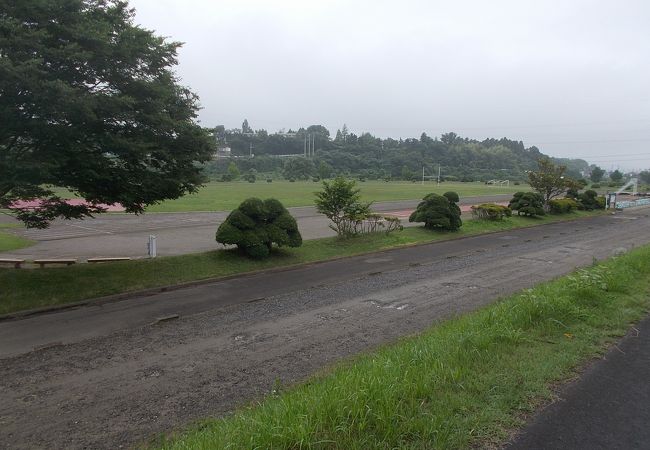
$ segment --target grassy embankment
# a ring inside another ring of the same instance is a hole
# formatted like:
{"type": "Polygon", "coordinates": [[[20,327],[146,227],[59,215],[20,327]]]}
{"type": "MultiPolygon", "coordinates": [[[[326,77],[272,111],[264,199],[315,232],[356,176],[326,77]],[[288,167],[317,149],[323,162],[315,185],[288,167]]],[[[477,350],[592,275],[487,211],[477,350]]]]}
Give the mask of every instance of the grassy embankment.
{"type": "Polygon", "coordinates": [[[33,308],[61,304],[107,295],[198,280],[225,276],[252,271],[337,258],[404,246],[479,234],[494,231],[500,231],[588,216],[594,213],[576,212],[569,215],[530,219],[516,216],[499,222],[466,220],[460,231],[451,233],[429,231],[421,227],[409,228],[387,235],[381,233],[344,240],[328,238],[305,241],[301,248],[276,250],[269,259],[257,261],[242,257],[235,251],[216,250],[204,253],[111,263],[100,265],[81,264],[76,266],[28,270],[0,269],[0,314],[33,308]]]}
{"type": "Polygon", "coordinates": [[[0,223],[0,252],[3,252],[15,250],[33,245],[33,241],[26,239],[8,232],[3,232],[3,229],[17,228],[19,225],[9,224],[4,224],[0,223]]]}
{"type": "Polygon", "coordinates": [[[523,417],[552,396],[551,385],[568,379],[591,358],[603,354],[606,345],[624,334],[631,324],[647,314],[650,303],[650,246],[627,255],[519,293],[477,312],[435,326],[419,335],[343,363],[301,385],[270,395],[260,403],[243,409],[224,419],[211,419],[159,445],[166,449],[242,449],[246,448],[307,449],[429,448],[434,449],[493,448],[504,442],[512,430],[523,424],[523,417]]]}

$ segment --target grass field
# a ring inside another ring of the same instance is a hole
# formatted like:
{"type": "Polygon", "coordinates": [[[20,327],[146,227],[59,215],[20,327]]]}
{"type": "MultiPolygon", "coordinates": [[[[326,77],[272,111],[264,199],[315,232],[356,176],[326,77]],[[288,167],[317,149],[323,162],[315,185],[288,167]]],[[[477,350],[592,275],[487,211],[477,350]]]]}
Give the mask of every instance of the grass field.
{"type": "Polygon", "coordinates": [[[4,252],[18,249],[27,247],[34,244],[34,242],[30,240],[21,237],[5,231],[3,231],[11,228],[15,228],[19,225],[9,224],[0,224],[0,252],[4,252]]]}
{"type": "MultiPolygon", "coordinates": [[[[302,181],[290,182],[281,180],[269,183],[262,180],[255,183],[249,183],[244,181],[228,182],[209,182],[197,193],[149,207],[148,212],[220,211],[234,209],[244,200],[251,197],[276,198],[288,207],[313,205],[315,192],[321,190],[322,186],[321,182],[302,181]]],[[[503,187],[489,186],[479,182],[469,183],[442,183],[438,186],[432,182],[424,183],[371,181],[357,183],[364,201],[387,201],[420,199],[430,192],[442,193],[455,190],[461,197],[468,196],[508,194],[531,189],[527,185],[503,187]]],[[[53,188],[54,192],[63,198],[75,198],[74,194],[62,188],[53,188]]]]}
{"type": "Polygon", "coordinates": [[[318,377],[284,391],[280,388],[263,401],[223,419],[207,420],[186,432],[154,445],[167,449],[368,449],[372,448],[431,449],[500,448],[511,430],[523,424],[522,417],[551,396],[551,386],[568,378],[591,358],[603,353],[607,345],[624,334],[631,324],[647,314],[650,303],[650,247],[644,247],[622,257],[520,293],[479,311],[434,327],[417,336],[341,364],[318,377]]]}
{"type": "Polygon", "coordinates": [[[225,276],[252,271],[330,259],[415,244],[523,227],[588,216],[594,213],[578,212],[564,216],[547,216],[535,219],[516,217],[497,222],[467,220],[458,232],[433,232],[420,227],[409,228],[387,235],[380,233],[344,240],[329,238],[304,241],[301,248],[276,250],[267,260],[253,260],[243,257],[235,251],[218,250],[204,253],[111,263],[99,265],[83,264],[67,267],[26,270],[0,269],[0,286],[7,287],[0,292],[0,314],[40,307],[60,304],[107,295],[198,280],[225,276]]]}
{"type": "MultiPolygon", "coordinates": [[[[314,182],[298,182],[276,181],[269,183],[259,181],[255,183],[241,182],[220,183],[216,182],[209,183],[196,194],[186,196],[174,201],[169,201],[147,208],[151,212],[215,211],[235,209],[243,200],[250,197],[275,198],[279,200],[287,207],[312,205],[314,201],[314,193],[321,189],[322,184],[314,182]]],[[[449,191],[456,191],[461,196],[489,195],[513,193],[520,190],[527,190],[528,186],[493,187],[487,186],[482,183],[442,183],[439,187],[432,183],[387,182],[379,181],[358,182],[363,200],[368,201],[383,201],[420,199],[425,195],[432,192],[443,193],[449,191]]]]}

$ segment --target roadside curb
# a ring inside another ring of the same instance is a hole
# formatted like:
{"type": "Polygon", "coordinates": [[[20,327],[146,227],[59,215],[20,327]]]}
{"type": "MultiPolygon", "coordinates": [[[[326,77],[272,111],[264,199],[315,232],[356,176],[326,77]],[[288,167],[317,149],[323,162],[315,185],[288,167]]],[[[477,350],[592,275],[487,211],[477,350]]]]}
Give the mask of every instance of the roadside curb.
{"type": "Polygon", "coordinates": [[[413,243],[351,255],[341,256],[315,261],[259,270],[238,273],[219,277],[209,278],[170,285],[131,291],[67,303],[19,311],[0,315],[0,322],[25,319],[29,317],[51,313],[88,306],[97,306],[140,297],[146,297],[165,292],[169,292],[199,286],[240,278],[244,278],[267,273],[279,273],[312,266],[368,255],[373,255],[415,247],[433,245],[483,236],[502,233],[507,233],[517,230],[541,227],[563,223],[568,223],[592,219],[598,217],[606,216],[608,214],[600,214],[591,216],[574,218],[567,220],[560,220],[550,223],[534,224],[522,227],[513,228],[509,230],[498,230],[425,242],[413,243]]]}

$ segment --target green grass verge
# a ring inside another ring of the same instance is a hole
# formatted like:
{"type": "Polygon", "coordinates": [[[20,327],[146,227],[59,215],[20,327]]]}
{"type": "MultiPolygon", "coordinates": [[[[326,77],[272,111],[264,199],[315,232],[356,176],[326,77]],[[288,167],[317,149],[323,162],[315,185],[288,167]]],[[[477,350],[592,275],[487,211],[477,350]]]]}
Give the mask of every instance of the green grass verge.
{"type": "Polygon", "coordinates": [[[159,445],[165,449],[400,449],[454,449],[495,447],[506,439],[510,430],[523,424],[523,417],[551,395],[550,386],[569,377],[590,358],[603,353],[606,344],[623,335],[630,325],[648,313],[650,284],[650,246],[624,256],[522,292],[474,313],[444,323],[421,334],[339,365],[327,373],[286,391],[271,395],[260,404],[245,408],[224,419],[212,419],[159,445]]]}
{"type": "MultiPolygon", "coordinates": [[[[275,181],[271,183],[262,182],[252,183],[241,181],[225,183],[212,182],[205,185],[198,193],[185,196],[177,200],[164,202],[148,208],[149,212],[215,211],[235,209],[243,200],[252,197],[275,198],[281,201],[286,207],[314,205],[314,193],[322,189],[321,183],[311,182],[299,182],[275,181]]],[[[526,185],[505,187],[487,186],[482,183],[442,183],[439,187],[430,182],[423,185],[419,183],[368,181],[358,183],[363,201],[386,201],[420,199],[429,193],[434,192],[441,194],[448,191],[456,191],[462,197],[467,196],[509,194],[530,188],[526,185]]]]}
{"type": "Polygon", "coordinates": [[[0,268],[0,285],[7,288],[0,291],[0,314],[41,307],[61,304],[108,295],[205,279],[220,277],[253,271],[325,260],[399,247],[511,229],[594,215],[594,213],[578,212],[569,215],[544,217],[535,219],[516,217],[497,222],[467,220],[459,232],[437,232],[418,227],[411,227],[388,235],[381,233],[344,240],[328,238],[305,241],[299,249],[276,249],[270,258],[263,260],[253,260],[243,257],[236,251],[217,250],[203,253],[110,263],[98,265],[82,264],[74,266],[27,270],[17,270],[9,268],[0,268]]]}
{"type": "MultiPolygon", "coordinates": [[[[275,198],[281,201],[285,207],[314,205],[314,193],[322,189],[322,183],[309,181],[290,182],[281,180],[270,183],[262,180],[255,183],[249,183],[244,181],[226,182],[209,182],[195,194],[187,195],[176,200],[166,201],[148,208],[147,212],[221,211],[234,209],[244,200],[251,197],[275,198]]],[[[363,200],[376,202],[420,199],[432,192],[441,194],[448,191],[455,191],[462,197],[468,196],[510,194],[519,191],[527,191],[531,188],[526,184],[517,186],[513,185],[507,187],[489,186],[479,182],[445,182],[438,186],[432,182],[422,183],[402,182],[367,181],[357,183],[363,200]]],[[[63,198],[75,198],[74,194],[64,188],[51,188],[55,193],[63,198]]]]}
{"type": "Polygon", "coordinates": [[[32,245],[35,243],[32,241],[8,232],[3,232],[3,228],[4,229],[18,228],[18,225],[10,224],[4,224],[0,223],[0,252],[5,252],[9,251],[27,247],[32,245]]]}

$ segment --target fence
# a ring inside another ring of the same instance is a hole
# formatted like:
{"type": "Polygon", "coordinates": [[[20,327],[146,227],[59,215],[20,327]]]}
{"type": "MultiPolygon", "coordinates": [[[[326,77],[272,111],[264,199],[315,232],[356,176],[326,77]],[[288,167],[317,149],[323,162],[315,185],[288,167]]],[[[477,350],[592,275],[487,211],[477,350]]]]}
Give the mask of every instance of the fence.
{"type": "Polygon", "coordinates": [[[622,209],[640,206],[649,205],[650,205],[650,198],[644,198],[642,199],[626,201],[616,201],[615,206],[618,209],[622,209]]]}

